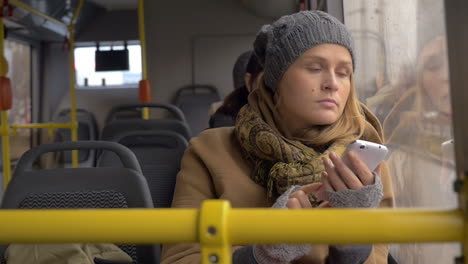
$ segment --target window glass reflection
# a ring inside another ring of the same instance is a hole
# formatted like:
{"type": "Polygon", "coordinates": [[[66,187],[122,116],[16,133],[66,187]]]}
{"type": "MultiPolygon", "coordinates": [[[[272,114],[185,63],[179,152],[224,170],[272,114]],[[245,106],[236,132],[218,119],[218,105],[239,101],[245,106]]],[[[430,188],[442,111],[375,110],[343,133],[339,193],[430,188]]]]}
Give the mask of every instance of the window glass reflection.
{"type": "MultiPolygon", "coordinates": [[[[377,116],[382,123],[385,131],[386,144],[391,151],[387,163],[390,169],[397,207],[415,207],[452,209],[457,207],[457,197],[453,189],[453,182],[455,178],[455,169],[451,114],[449,78],[443,1],[429,0],[406,1],[402,0],[344,1],[345,15],[345,22],[353,31],[357,51],[356,84],[360,98],[377,116]]],[[[460,255],[459,246],[451,243],[435,244],[405,244],[392,246],[391,253],[399,263],[452,263],[454,257],[460,255]]]]}

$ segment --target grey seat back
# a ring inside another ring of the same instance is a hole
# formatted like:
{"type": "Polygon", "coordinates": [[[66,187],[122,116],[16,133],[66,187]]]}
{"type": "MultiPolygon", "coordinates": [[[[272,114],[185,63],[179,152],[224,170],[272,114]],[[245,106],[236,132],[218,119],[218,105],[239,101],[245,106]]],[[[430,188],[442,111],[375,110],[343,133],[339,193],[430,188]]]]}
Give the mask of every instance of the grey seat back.
{"type": "Polygon", "coordinates": [[[105,124],[111,123],[111,122],[115,120],[136,119],[141,119],[142,115],[142,108],[122,109],[118,109],[119,105],[117,108],[113,108],[108,114],[105,120],[105,124]]]}
{"type": "Polygon", "coordinates": [[[116,120],[105,126],[103,130],[102,129],[101,140],[113,141],[114,138],[118,137],[122,134],[134,131],[169,131],[177,133],[181,135],[188,140],[191,136],[190,130],[188,126],[185,122],[178,120],[167,120],[151,119],[147,120],[137,119],[128,119],[124,120],[116,120]]]}
{"type": "Polygon", "coordinates": [[[182,111],[174,105],[170,104],[156,103],[137,103],[133,104],[125,104],[116,106],[111,109],[106,118],[106,125],[116,120],[123,119],[141,119],[142,115],[142,109],[145,107],[155,109],[164,109],[168,112],[172,114],[176,120],[179,120],[185,122],[186,120],[184,115],[182,111]]]}
{"type": "MultiPolygon", "coordinates": [[[[169,131],[133,131],[121,134],[112,139],[112,140],[121,144],[129,148],[136,155],[149,186],[155,208],[166,208],[171,206],[174,188],[176,180],[176,176],[180,168],[180,162],[185,150],[188,145],[187,140],[179,134],[169,131]]],[[[118,158],[115,154],[104,150],[98,161],[98,166],[102,167],[115,166],[119,163],[118,158]]]]}
{"type": "MultiPolygon", "coordinates": [[[[96,140],[99,138],[98,131],[97,122],[93,113],[83,109],[77,109],[78,131],[78,140],[96,140]]],[[[78,161],[80,167],[94,167],[96,159],[96,150],[92,149],[87,150],[82,150],[78,152],[78,161]]],[[[57,129],[55,133],[54,142],[71,141],[71,129],[57,129]]],[[[65,123],[70,122],[71,118],[71,109],[63,109],[58,115],[56,119],[55,117],[55,122],[61,123],[65,123]]],[[[60,163],[63,164],[63,167],[71,167],[72,164],[71,151],[65,151],[60,153],[60,163]]]]}
{"type": "Polygon", "coordinates": [[[184,138],[190,139],[191,135],[190,129],[185,120],[185,117],[181,110],[170,104],[146,103],[144,104],[130,104],[117,106],[112,109],[108,116],[109,122],[103,129],[101,135],[102,140],[112,140],[116,137],[119,137],[120,134],[138,130],[139,131],[143,130],[172,131],[181,134],[184,138]],[[130,109],[140,109],[146,107],[157,109],[164,109],[171,113],[176,118],[172,119],[151,119],[145,120],[141,119],[141,116],[137,118],[115,119],[115,115],[122,111],[130,109]]]}
{"type": "MultiPolygon", "coordinates": [[[[89,141],[79,141],[77,142],[65,142],[41,145],[26,152],[19,161],[3,198],[1,207],[5,209],[24,208],[148,208],[153,208],[151,196],[147,183],[141,172],[141,168],[133,153],[128,148],[113,142],[89,141]],[[103,149],[114,152],[119,158],[123,166],[112,168],[64,168],[44,170],[33,170],[33,163],[41,154],[49,152],[71,150],[74,149],[103,149]]],[[[145,246],[137,246],[127,245],[121,247],[138,263],[159,263],[159,245],[145,246]]]]}
{"type": "Polygon", "coordinates": [[[177,93],[175,99],[175,105],[181,109],[184,114],[186,118],[190,128],[193,136],[197,135],[205,129],[209,127],[209,110],[212,103],[217,102],[221,100],[218,90],[214,86],[206,85],[192,85],[180,88],[177,93]]]}

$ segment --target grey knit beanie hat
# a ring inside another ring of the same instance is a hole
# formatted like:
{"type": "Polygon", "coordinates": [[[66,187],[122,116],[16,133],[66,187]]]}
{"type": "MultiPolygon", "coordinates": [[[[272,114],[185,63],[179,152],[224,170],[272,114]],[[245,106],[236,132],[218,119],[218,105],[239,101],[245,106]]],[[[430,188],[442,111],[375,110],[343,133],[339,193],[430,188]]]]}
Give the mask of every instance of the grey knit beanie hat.
{"type": "Polygon", "coordinates": [[[283,16],[270,25],[264,25],[258,33],[254,42],[254,51],[264,69],[264,74],[265,84],[274,91],[279,81],[290,65],[300,56],[315,45],[326,43],[341,45],[348,49],[351,55],[354,69],[355,65],[353,42],[351,34],[345,26],[338,20],[332,16],[322,11],[302,11],[289,15],[283,16]]]}
{"type": "Polygon", "coordinates": [[[254,51],[250,50],[241,54],[237,59],[234,65],[232,75],[233,75],[234,89],[237,89],[242,87],[245,86],[245,76],[248,62],[254,51]]]}

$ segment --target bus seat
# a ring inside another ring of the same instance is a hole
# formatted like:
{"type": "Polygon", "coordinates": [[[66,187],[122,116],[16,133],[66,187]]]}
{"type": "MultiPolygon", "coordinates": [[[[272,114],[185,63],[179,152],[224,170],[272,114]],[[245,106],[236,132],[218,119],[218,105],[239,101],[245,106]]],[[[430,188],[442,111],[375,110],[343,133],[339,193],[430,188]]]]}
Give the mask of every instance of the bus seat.
{"type": "Polygon", "coordinates": [[[110,123],[115,120],[132,119],[141,119],[142,115],[142,108],[132,108],[134,109],[130,109],[120,110],[116,112],[112,112],[112,108],[105,120],[105,125],[109,124],[110,123]]]}
{"type": "MultiPolygon", "coordinates": [[[[128,148],[113,142],[91,141],[79,141],[77,142],[64,142],[49,144],[44,144],[31,149],[20,158],[11,180],[5,192],[1,206],[3,209],[26,208],[148,208],[153,208],[151,196],[146,179],[142,175],[141,168],[135,156],[128,148]],[[33,170],[33,164],[40,155],[49,152],[65,151],[73,149],[103,149],[115,153],[120,159],[123,166],[119,167],[77,168],[62,168],[42,170],[33,170]]],[[[121,247],[129,255],[140,264],[153,263],[159,263],[160,245],[148,245],[140,246],[126,245],[121,247]]],[[[2,257],[6,247],[3,247],[1,251],[2,257]]]]}
{"type": "Polygon", "coordinates": [[[175,119],[185,122],[185,117],[183,113],[180,109],[175,106],[171,104],[153,103],[139,103],[135,104],[125,104],[116,106],[111,109],[106,118],[105,124],[109,124],[115,120],[124,119],[141,119],[142,115],[142,108],[147,107],[153,109],[165,109],[175,117],[175,119]]]}
{"type": "Polygon", "coordinates": [[[104,127],[101,136],[101,140],[111,140],[122,133],[125,133],[129,131],[146,130],[153,130],[172,131],[180,134],[188,140],[190,139],[191,135],[190,129],[185,121],[185,117],[181,110],[173,105],[169,104],[146,103],[142,104],[130,104],[118,106],[113,108],[108,116],[109,123],[104,127]],[[140,109],[144,107],[148,107],[154,109],[164,109],[171,113],[175,116],[175,119],[149,119],[147,120],[141,119],[141,115],[137,118],[115,119],[117,113],[130,109],[140,109]]]}
{"type": "MultiPolygon", "coordinates": [[[[131,149],[136,156],[142,168],[143,174],[147,180],[152,196],[154,207],[159,208],[167,208],[171,206],[176,179],[176,176],[180,168],[180,162],[188,143],[186,139],[177,133],[169,131],[130,131],[119,135],[111,140],[117,142],[131,149]]],[[[103,151],[98,160],[98,167],[115,166],[119,164],[118,158],[115,154],[108,151],[103,151]]]]}
{"type": "Polygon", "coordinates": [[[129,120],[116,120],[105,126],[102,132],[101,136],[101,140],[108,140],[112,141],[113,138],[123,133],[134,131],[139,131],[143,130],[152,131],[171,131],[179,134],[188,140],[191,134],[188,125],[184,122],[177,120],[168,120],[152,119],[148,120],[136,119],[129,120]]]}
{"type": "Polygon", "coordinates": [[[185,115],[190,128],[194,136],[198,135],[201,132],[208,127],[209,117],[209,110],[212,103],[217,102],[221,100],[218,90],[214,86],[208,85],[189,85],[181,88],[177,91],[175,98],[175,105],[180,108],[185,115]]]}
{"type": "MultiPolygon", "coordinates": [[[[94,114],[84,109],[77,109],[77,118],[79,126],[78,129],[78,140],[98,140],[98,129],[97,122],[95,118],[94,114]]],[[[80,167],[94,167],[96,158],[96,150],[92,149],[88,150],[82,150],[78,152],[78,161],[80,167]]],[[[70,129],[57,129],[54,138],[54,142],[71,141],[71,133],[70,129]]],[[[66,123],[71,121],[71,109],[65,109],[60,111],[55,121],[59,123],[66,123]]],[[[71,151],[66,151],[62,153],[57,153],[60,157],[60,164],[63,164],[63,167],[72,167],[71,151]]]]}

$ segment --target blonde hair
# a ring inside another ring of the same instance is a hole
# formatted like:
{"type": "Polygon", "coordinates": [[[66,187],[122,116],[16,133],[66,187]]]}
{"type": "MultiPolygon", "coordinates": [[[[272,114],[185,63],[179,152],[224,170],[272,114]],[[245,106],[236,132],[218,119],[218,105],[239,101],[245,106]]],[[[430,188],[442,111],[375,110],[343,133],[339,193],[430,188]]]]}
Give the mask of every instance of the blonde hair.
{"type": "MultiPolygon", "coordinates": [[[[328,125],[315,126],[306,131],[308,135],[307,139],[307,143],[315,146],[319,146],[338,141],[342,139],[354,136],[353,140],[361,138],[364,133],[366,120],[365,119],[361,105],[357,97],[357,93],[354,84],[353,76],[351,74],[350,79],[350,92],[342,114],[338,120],[332,124],[328,125]]],[[[258,85],[265,85],[263,81],[263,77],[262,75],[258,85]]],[[[277,99],[281,100],[281,95],[279,94],[277,99]]]]}

